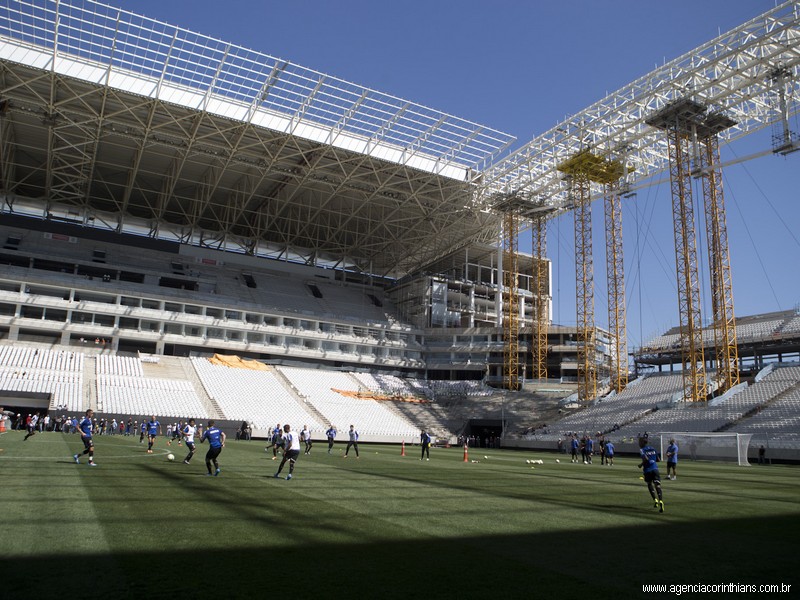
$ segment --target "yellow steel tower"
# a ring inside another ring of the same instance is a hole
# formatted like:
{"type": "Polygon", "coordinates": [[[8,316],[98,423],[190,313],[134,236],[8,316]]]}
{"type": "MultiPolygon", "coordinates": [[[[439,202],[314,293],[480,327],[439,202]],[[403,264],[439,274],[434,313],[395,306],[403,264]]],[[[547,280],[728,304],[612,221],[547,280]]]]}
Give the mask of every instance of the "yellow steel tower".
{"type": "Polygon", "coordinates": [[[549,312],[549,288],[548,265],[546,259],[546,247],[547,219],[543,216],[536,216],[531,224],[533,258],[532,289],[535,301],[534,309],[532,362],[533,370],[532,377],[538,379],[547,379],[547,363],[549,312]]]}
{"type": "Polygon", "coordinates": [[[718,137],[719,132],[735,124],[733,120],[719,114],[712,114],[707,116],[698,131],[699,143],[699,164],[701,168],[702,176],[712,301],[714,341],[717,390],[722,393],[739,383],[738,356],[726,219],[720,164],[718,137]]]}
{"type": "Polygon", "coordinates": [[[695,102],[686,99],[672,103],[646,120],[647,124],[665,131],[667,135],[670,164],[670,173],[680,325],[680,341],[682,357],[683,396],[686,401],[705,401],[707,394],[702,334],[700,291],[696,251],[696,240],[691,179],[692,170],[691,159],[691,144],[696,135],[696,124],[705,112],[705,108],[695,102]]]}
{"type": "Polygon", "coordinates": [[[503,290],[501,291],[503,303],[504,343],[504,385],[508,390],[519,390],[519,329],[518,280],[518,252],[519,214],[517,209],[511,208],[504,213],[503,252],[503,290]]]}
{"type": "Polygon", "coordinates": [[[604,204],[606,253],[606,264],[608,299],[608,315],[609,331],[612,337],[611,387],[619,394],[628,384],[628,367],[626,323],[625,285],[623,251],[622,216],[619,178],[606,184],[604,204]]]}

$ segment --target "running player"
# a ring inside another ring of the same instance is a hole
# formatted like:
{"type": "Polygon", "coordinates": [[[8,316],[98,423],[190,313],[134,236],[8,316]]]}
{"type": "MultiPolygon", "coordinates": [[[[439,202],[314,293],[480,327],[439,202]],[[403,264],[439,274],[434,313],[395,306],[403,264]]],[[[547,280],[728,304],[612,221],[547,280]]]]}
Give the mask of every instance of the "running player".
{"type": "Polygon", "coordinates": [[[666,454],[667,462],[667,480],[676,480],[676,468],[678,460],[678,456],[679,448],[674,439],[670,439],[666,454]]]}
{"type": "Polygon", "coordinates": [[[660,459],[658,453],[653,447],[649,445],[647,436],[639,438],[641,462],[638,467],[643,469],[644,482],[646,482],[652,498],[654,501],[654,507],[659,508],[659,512],[663,513],[665,509],[663,500],[658,463],[660,459]]]}
{"type": "Polygon", "coordinates": [[[268,450],[271,446],[273,451],[273,455],[272,460],[277,460],[277,451],[282,442],[282,432],[281,425],[278,423],[272,431],[270,442],[270,446],[269,446],[264,450],[268,450]]]}
{"type": "Polygon", "coordinates": [[[327,442],[328,440],[328,454],[331,454],[334,443],[335,438],[337,434],[337,431],[332,423],[329,428],[326,432],[327,442]]]}
{"type": "Polygon", "coordinates": [[[286,477],[286,481],[292,479],[294,467],[300,451],[300,440],[296,433],[290,431],[290,424],[284,424],[284,433],[282,437],[284,451],[282,460],[277,471],[273,478],[278,478],[286,462],[289,461],[289,473],[286,477]]]}
{"type": "Polygon", "coordinates": [[[94,451],[92,431],[93,431],[93,421],[92,423],[93,411],[89,408],[85,414],[84,418],[79,422],[78,429],[85,448],[82,453],[74,454],[73,458],[78,465],[80,462],[80,454],[88,454],[88,465],[93,467],[97,465],[94,461],[94,451]]]}
{"type": "Polygon", "coordinates": [[[358,441],[359,436],[358,432],[354,429],[354,425],[351,424],[348,434],[349,438],[345,453],[344,458],[347,458],[351,447],[355,448],[356,458],[359,458],[358,441]]]}
{"type": "Polygon", "coordinates": [[[148,446],[147,453],[153,454],[152,448],[158,436],[162,431],[160,422],[156,420],[155,416],[153,415],[150,420],[147,424],[148,442],[148,446]]]}
{"type": "Polygon", "coordinates": [[[27,433],[23,440],[24,442],[30,437],[34,435],[37,431],[37,426],[39,418],[39,414],[37,411],[30,419],[27,424],[27,433]]]}
{"type": "Polygon", "coordinates": [[[309,455],[313,444],[311,439],[311,435],[307,425],[304,425],[304,427],[300,434],[300,439],[305,443],[305,447],[304,454],[309,455]]]}
{"type": "Polygon", "coordinates": [[[189,419],[188,423],[183,427],[182,434],[186,443],[186,445],[189,450],[188,454],[183,462],[188,465],[195,452],[195,448],[194,437],[197,431],[194,419],[189,419]]]}
{"type": "Polygon", "coordinates": [[[200,441],[201,444],[208,439],[210,447],[206,455],[205,459],[207,470],[207,476],[218,476],[221,471],[218,463],[217,458],[223,449],[226,437],[225,433],[215,426],[215,420],[210,420],[200,441]],[[212,461],[215,468],[213,474],[211,469],[212,461]]]}

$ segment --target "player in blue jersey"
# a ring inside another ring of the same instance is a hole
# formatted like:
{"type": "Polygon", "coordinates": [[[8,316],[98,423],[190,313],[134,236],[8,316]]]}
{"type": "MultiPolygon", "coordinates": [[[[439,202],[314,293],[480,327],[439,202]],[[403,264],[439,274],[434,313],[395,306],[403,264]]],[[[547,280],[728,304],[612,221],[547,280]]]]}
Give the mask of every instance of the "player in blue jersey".
{"type": "Polygon", "coordinates": [[[427,460],[430,461],[430,452],[431,438],[429,434],[424,430],[421,432],[420,442],[422,450],[420,460],[423,460],[427,456],[427,460]]]}
{"type": "Polygon", "coordinates": [[[80,454],[88,454],[88,466],[96,466],[94,461],[93,428],[93,421],[92,423],[93,412],[90,408],[86,412],[84,417],[78,425],[78,429],[85,448],[83,452],[73,455],[75,462],[80,464],[80,454]]]}
{"type": "Polygon", "coordinates": [[[606,440],[604,447],[605,449],[605,457],[607,466],[613,466],[613,462],[615,450],[614,444],[610,440],[606,440]]]}
{"type": "Polygon", "coordinates": [[[336,428],[331,424],[329,428],[326,432],[326,436],[328,443],[328,454],[331,454],[337,432],[336,428]]]}
{"type": "Polygon", "coordinates": [[[679,448],[674,439],[670,439],[666,454],[667,462],[667,480],[676,480],[676,468],[678,460],[678,454],[679,448]]]}
{"type": "Polygon", "coordinates": [[[296,433],[292,432],[289,424],[285,424],[282,438],[284,451],[282,461],[277,471],[274,475],[274,478],[278,478],[286,462],[290,462],[289,473],[286,478],[288,480],[292,479],[296,461],[299,456],[300,448],[300,442],[299,437],[296,433]]]}
{"type": "Polygon", "coordinates": [[[573,434],[570,444],[572,462],[577,464],[578,460],[578,455],[579,443],[577,435],[573,434]]]}
{"type": "Polygon", "coordinates": [[[584,464],[592,464],[592,459],[594,446],[594,442],[591,436],[587,436],[585,446],[585,451],[584,464]]]}
{"type": "Polygon", "coordinates": [[[209,476],[213,475],[217,476],[221,472],[217,459],[223,448],[226,437],[225,433],[216,427],[214,420],[210,420],[207,427],[204,432],[200,441],[201,444],[208,439],[210,447],[206,455],[205,460],[209,476]],[[212,474],[212,461],[214,466],[214,471],[212,474]]]}
{"type": "Polygon", "coordinates": [[[195,452],[195,448],[194,438],[197,432],[194,419],[189,419],[188,424],[187,422],[183,428],[182,432],[186,445],[189,450],[188,454],[183,462],[188,465],[195,452]]]}
{"type": "Polygon", "coordinates": [[[348,441],[345,452],[344,459],[348,457],[351,447],[353,447],[356,454],[356,458],[359,458],[358,441],[359,436],[358,432],[354,429],[354,425],[351,424],[348,433],[348,441]]]}
{"type": "Polygon", "coordinates": [[[161,434],[162,430],[160,422],[156,420],[155,416],[151,416],[151,420],[147,422],[148,446],[147,453],[153,454],[152,449],[158,435],[161,434]]]}
{"type": "Polygon", "coordinates": [[[283,431],[279,422],[272,431],[270,440],[270,444],[265,450],[265,451],[272,447],[273,453],[272,460],[277,460],[277,454],[278,448],[282,446],[283,441],[282,437],[283,431]]]}
{"type": "Polygon", "coordinates": [[[644,478],[650,492],[655,507],[659,508],[659,512],[663,513],[665,509],[663,500],[658,463],[660,459],[658,452],[650,445],[647,437],[640,437],[639,440],[641,463],[637,466],[642,469],[644,478]]]}

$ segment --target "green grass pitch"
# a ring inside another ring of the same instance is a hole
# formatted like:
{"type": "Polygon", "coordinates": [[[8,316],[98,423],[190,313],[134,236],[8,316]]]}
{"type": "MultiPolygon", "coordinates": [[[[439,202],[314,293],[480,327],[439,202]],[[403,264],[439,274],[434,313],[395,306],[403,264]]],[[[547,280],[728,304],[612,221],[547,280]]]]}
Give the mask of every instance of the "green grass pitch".
{"type": "Polygon", "coordinates": [[[571,464],[567,457],[543,453],[474,449],[469,454],[477,463],[463,463],[461,449],[432,449],[430,462],[420,462],[416,446],[403,458],[398,447],[361,445],[361,460],[342,458],[344,443],[337,443],[332,456],[317,442],[311,456],[300,456],[292,481],[272,479],[276,466],[260,441],[228,443],[220,458],[221,476],[205,477],[203,444],[190,466],[182,464],[186,448],[172,445],[175,462],[166,461],[167,446],[162,438],[151,456],[135,437],[96,437],[98,468],[74,464],[71,455],[83,448],[77,436],[46,432],[23,442],[21,432],[0,434],[0,598],[69,598],[188,597],[218,593],[222,597],[264,597],[285,589],[304,596],[404,598],[443,594],[450,598],[529,597],[547,593],[561,597],[642,598],[642,583],[793,583],[799,588],[794,550],[800,531],[800,470],[791,466],[742,467],[726,464],[683,461],[676,481],[664,481],[665,514],[654,509],[634,458],[619,458],[614,466],[571,464]],[[543,466],[525,463],[542,458],[543,466]]]}

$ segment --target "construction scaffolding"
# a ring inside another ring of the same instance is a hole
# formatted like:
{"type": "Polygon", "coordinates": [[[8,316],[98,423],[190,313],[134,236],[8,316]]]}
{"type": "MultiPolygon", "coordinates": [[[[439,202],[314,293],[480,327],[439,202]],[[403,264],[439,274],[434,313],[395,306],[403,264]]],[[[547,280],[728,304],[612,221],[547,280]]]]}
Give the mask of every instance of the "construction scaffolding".
{"type": "Polygon", "coordinates": [[[503,214],[503,288],[502,293],[503,313],[504,349],[504,387],[510,390],[516,390],[520,388],[519,369],[519,345],[518,260],[519,214],[516,210],[512,209],[503,214]]]}
{"type": "Polygon", "coordinates": [[[707,393],[702,331],[700,284],[698,273],[692,185],[692,144],[697,134],[697,124],[705,113],[705,107],[691,100],[683,99],[669,105],[648,119],[647,124],[666,131],[669,147],[670,175],[679,311],[683,382],[683,399],[689,401],[705,401],[707,393]]]}
{"type": "Polygon", "coordinates": [[[719,131],[732,125],[732,121],[721,115],[710,115],[704,123],[703,136],[700,140],[699,163],[701,170],[704,201],[712,301],[712,324],[714,338],[716,377],[717,392],[723,392],[739,384],[738,355],[733,299],[731,271],[725,209],[720,162],[718,136],[719,131]]]}
{"type": "Polygon", "coordinates": [[[604,212],[605,220],[606,264],[608,300],[608,324],[611,337],[611,368],[610,381],[612,389],[619,394],[628,384],[628,367],[624,264],[621,197],[620,192],[620,178],[605,184],[604,212]]]}
{"type": "Polygon", "coordinates": [[[548,335],[549,323],[549,287],[548,266],[546,257],[547,253],[547,219],[543,216],[536,216],[531,224],[533,266],[532,289],[534,296],[534,312],[532,344],[532,377],[538,379],[544,379],[548,378],[547,369],[548,335]]]}

